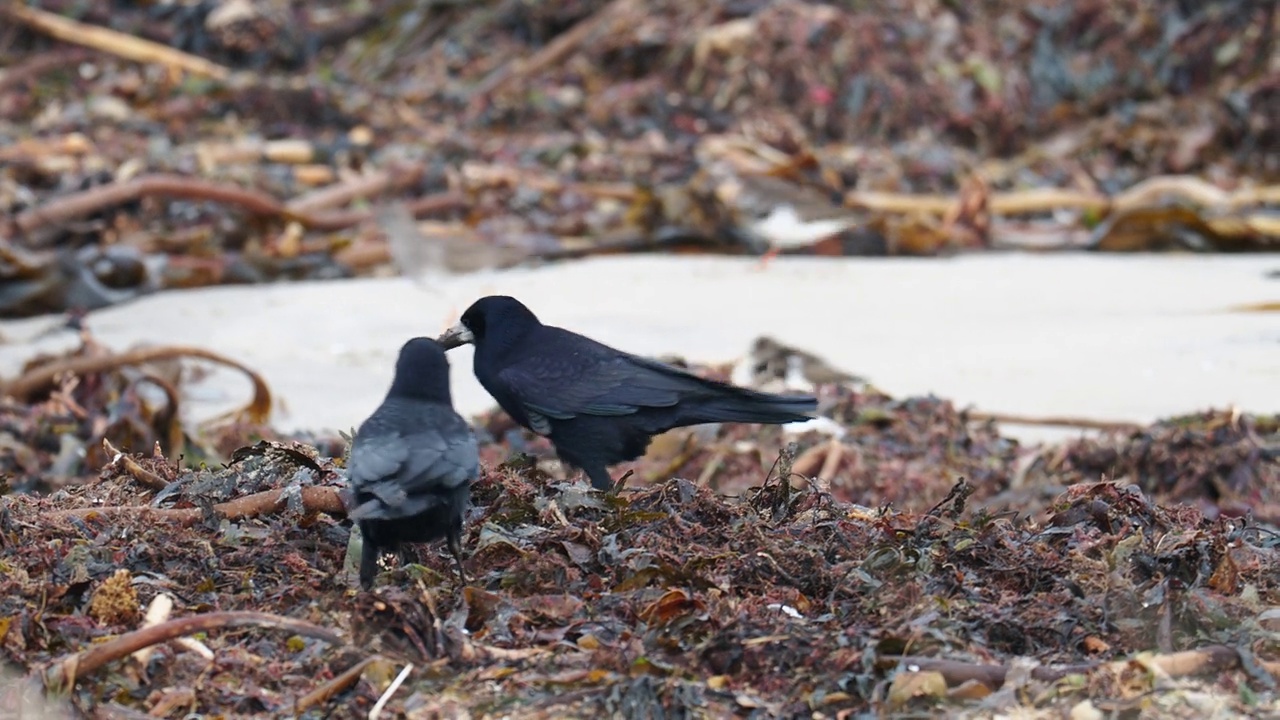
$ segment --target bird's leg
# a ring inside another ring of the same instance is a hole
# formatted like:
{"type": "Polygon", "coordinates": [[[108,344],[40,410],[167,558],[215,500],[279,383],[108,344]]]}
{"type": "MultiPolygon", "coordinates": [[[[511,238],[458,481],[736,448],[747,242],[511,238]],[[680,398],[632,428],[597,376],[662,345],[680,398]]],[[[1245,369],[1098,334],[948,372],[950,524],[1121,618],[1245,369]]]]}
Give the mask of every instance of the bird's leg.
{"type": "Polygon", "coordinates": [[[590,468],[584,470],[590,481],[594,489],[610,493],[615,492],[615,484],[607,469],[602,467],[590,468]]]}
{"type": "Polygon", "coordinates": [[[769,262],[778,256],[778,251],[777,247],[771,247],[764,255],[760,255],[760,259],[759,264],[754,265],[756,270],[767,270],[769,267],[769,262]]]}
{"type": "Polygon", "coordinates": [[[591,481],[593,488],[601,491],[611,496],[617,495],[624,488],[627,481],[634,473],[634,470],[628,470],[615,482],[605,468],[596,468],[594,469],[585,471],[591,481]]]}
{"type": "Polygon", "coordinates": [[[447,537],[447,547],[455,560],[460,577],[464,586],[470,584],[463,565],[461,540],[459,527],[454,527],[449,533],[447,537]]]}
{"type": "Polygon", "coordinates": [[[779,255],[780,251],[777,247],[772,247],[764,253],[760,258],[757,269],[762,271],[766,269],[771,260],[772,260],[779,255]]]}
{"type": "Polygon", "coordinates": [[[366,535],[362,540],[361,560],[359,571],[359,576],[362,589],[367,591],[371,589],[377,570],[379,555],[379,547],[366,535]]]}

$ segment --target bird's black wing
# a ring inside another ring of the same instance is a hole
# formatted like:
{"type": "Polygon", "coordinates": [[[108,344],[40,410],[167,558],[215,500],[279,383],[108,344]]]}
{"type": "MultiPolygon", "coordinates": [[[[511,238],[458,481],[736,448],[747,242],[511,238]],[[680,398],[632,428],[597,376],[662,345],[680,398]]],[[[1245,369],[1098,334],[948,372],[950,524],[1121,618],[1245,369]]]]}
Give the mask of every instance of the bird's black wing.
{"type": "Polygon", "coordinates": [[[442,492],[455,489],[477,476],[479,469],[477,442],[469,427],[451,408],[422,403],[401,403],[387,402],[362,426],[354,439],[349,464],[349,483],[362,502],[349,516],[353,519],[386,519],[416,515],[443,501],[442,492]]]}
{"type": "Polygon", "coordinates": [[[523,406],[535,433],[550,434],[549,419],[565,420],[582,415],[614,417],[634,414],[644,408],[667,408],[676,406],[688,394],[706,391],[705,382],[691,374],[655,361],[631,355],[557,328],[546,327],[547,337],[523,357],[498,371],[497,378],[523,406]]]}

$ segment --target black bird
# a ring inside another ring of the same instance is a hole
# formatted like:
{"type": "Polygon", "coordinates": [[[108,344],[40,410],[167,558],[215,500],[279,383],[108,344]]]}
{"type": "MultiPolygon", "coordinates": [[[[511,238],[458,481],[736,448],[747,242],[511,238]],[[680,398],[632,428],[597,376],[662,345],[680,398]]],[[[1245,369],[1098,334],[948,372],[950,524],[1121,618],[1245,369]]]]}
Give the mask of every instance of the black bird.
{"type": "Polygon", "coordinates": [[[478,445],[469,424],[452,409],[448,361],[442,347],[428,337],[410,339],[400,351],[392,384],[382,404],[359,428],[353,440],[348,465],[350,487],[355,506],[348,516],[359,523],[363,544],[359,577],[364,590],[372,586],[379,554],[384,551],[398,552],[402,543],[430,542],[444,537],[464,583],[468,582],[462,564],[461,533],[463,516],[468,505],[470,482],[479,474],[478,445]]]}
{"type": "Polygon", "coordinates": [[[475,344],[474,371],[478,381],[517,423],[551,440],[561,460],[584,471],[598,490],[614,488],[607,466],[641,457],[653,436],[677,427],[716,422],[784,423],[807,420],[817,405],[815,398],[772,395],[706,379],[656,361],[632,355],[564,329],[542,324],[525,305],[508,296],[487,296],[470,305],[458,324],[437,340],[446,350],[468,343],[475,344]]]}

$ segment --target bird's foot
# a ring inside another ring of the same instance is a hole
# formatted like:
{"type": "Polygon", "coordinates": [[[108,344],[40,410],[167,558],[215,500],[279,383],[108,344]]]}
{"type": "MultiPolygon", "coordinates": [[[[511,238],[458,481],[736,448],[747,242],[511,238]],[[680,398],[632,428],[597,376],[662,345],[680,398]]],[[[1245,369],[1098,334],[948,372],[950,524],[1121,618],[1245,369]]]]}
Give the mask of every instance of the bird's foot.
{"type": "Polygon", "coordinates": [[[461,582],[464,587],[470,585],[463,563],[463,553],[460,536],[456,534],[451,534],[447,539],[446,543],[449,551],[455,561],[461,582]]]}
{"type": "Polygon", "coordinates": [[[779,249],[775,248],[771,248],[761,256],[756,268],[758,271],[762,271],[766,269],[771,261],[779,255],[779,249]]]}
{"type": "Polygon", "coordinates": [[[470,586],[471,583],[465,571],[461,557],[455,557],[455,560],[462,587],[470,586]]]}

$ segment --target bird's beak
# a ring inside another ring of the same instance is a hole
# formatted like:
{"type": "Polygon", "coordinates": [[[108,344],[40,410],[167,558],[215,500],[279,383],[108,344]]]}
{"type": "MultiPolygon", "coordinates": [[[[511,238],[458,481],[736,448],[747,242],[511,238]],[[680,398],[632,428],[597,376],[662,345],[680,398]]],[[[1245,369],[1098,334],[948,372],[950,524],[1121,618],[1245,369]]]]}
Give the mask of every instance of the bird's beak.
{"type": "Polygon", "coordinates": [[[464,324],[458,323],[441,335],[436,341],[446,351],[460,346],[474,342],[474,335],[464,324]]]}

